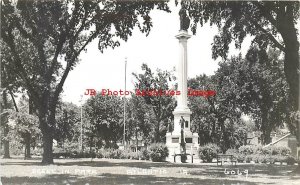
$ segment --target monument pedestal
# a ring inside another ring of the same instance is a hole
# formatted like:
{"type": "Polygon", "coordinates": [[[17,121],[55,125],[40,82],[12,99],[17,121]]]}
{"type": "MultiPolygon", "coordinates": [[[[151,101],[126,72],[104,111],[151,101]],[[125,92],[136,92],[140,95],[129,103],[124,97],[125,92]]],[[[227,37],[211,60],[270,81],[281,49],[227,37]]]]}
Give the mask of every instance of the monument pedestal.
{"type": "MultiPolygon", "coordinates": [[[[176,154],[180,154],[181,152],[180,142],[181,140],[181,135],[180,133],[168,132],[166,134],[166,144],[169,150],[169,155],[166,159],[167,161],[174,162],[174,155],[176,154]]],[[[189,132],[185,132],[186,149],[186,153],[191,155],[195,154],[194,157],[194,158],[198,158],[198,152],[197,152],[199,147],[198,138],[198,134],[196,133],[192,133],[191,131],[189,132]]],[[[176,160],[177,162],[181,160],[178,157],[176,160]]],[[[190,156],[188,156],[188,161],[190,160],[190,156]]]]}

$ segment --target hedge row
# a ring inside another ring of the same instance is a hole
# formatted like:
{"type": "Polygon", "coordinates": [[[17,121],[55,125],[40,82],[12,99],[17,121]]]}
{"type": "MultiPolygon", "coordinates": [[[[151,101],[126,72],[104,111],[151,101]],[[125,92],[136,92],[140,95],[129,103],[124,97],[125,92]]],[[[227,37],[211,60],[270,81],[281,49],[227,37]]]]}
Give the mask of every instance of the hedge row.
{"type": "MultiPolygon", "coordinates": [[[[239,162],[250,162],[252,161],[256,163],[266,163],[273,164],[276,162],[284,163],[284,162],[290,165],[295,163],[296,161],[294,157],[289,154],[291,154],[291,150],[287,147],[277,146],[272,146],[266,147],[250,145],[244,145],[246,146],[242,146],[238,149],[228,149],[225,154],[230,154],[234,156],[237,160],[239,162]]],[[[200,159],[202,159],[204,163],[205,162],[210,162],[217,157],[217,154],[221,153],[221,151],[220,147],[215,144],[206,144],[208,145],[200,146],[198,152],[200,159]]]]}
{"type": "MultiPolygon", "coordinates": [[[[156,162],[160,162],[165,160],[165,159],[169,154],[168,148],[167,148],[165,144],[161,143],[155,143],[151,145],[150,145],[149,149],[144,149],[140,151],[136,152],[133,152],[129,150],[114,149],[110,148],[104,149],[103,148],[95,152],[86,151],[80,152],[76,151],[68,152],[70,154],[69,157],[76,158],[100,158],[121,159],[126,159],[147,160],[151,160],[156,162]]],[[[58,151],[61,152],[63,151],[58,151]]]]}
{"type": "Polygon", "coordinates": [[[290,148],[282,146],[270,146],[266,147],[250,145],[244,145],[246,146],[241,146],[238,150],[232,149],[228,149],[225,154],[232,154],[238,161],[239,162],[250,162],[252,161],[256,163],[266,163],[273,164],[276,162],[284,163],[284,162],[290,165],[295,164],[296,160],[292,155],[291,157],[291,152],[290,148]]]}

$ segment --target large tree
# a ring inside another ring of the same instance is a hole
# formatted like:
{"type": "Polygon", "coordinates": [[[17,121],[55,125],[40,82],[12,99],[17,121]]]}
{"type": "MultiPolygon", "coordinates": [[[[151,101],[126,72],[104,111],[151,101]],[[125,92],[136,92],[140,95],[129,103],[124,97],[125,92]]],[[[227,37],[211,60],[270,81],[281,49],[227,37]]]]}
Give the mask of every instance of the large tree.
{"type": "MultiPolygon", "coordinates": [[[[204,97],[198,96],[189,96],[189,100],[192,113],[191,117],[192,123],[192,127],[193,131],[199,133],[200,145],[210,143],[218,143],[224,152],[229,148],[236,148],[244,144],[244,142],[247,130],[244,124],[241,120],[241,111],[238,107],[236,100],[237,95],[235,89],[230,85],[231,83],[226,80],[226,76],[222,75],[218,75],[218,71],[217,74],[212,76],[201,75],[191,79],[188,82],[188,84],[191,89],[204,90],[215,90],[217,95],[213,96],[204,97]]],[[[224,70],[221,66],[219,70],[224,70]]]]}
{"type": "Polygon", "coordinates": [[[103,146],[107,148],[112,148],[117,147],[117,141],[121,140],[123,133],[123,102],[121,98],[117,96],[102,95],[100,92],[96,96],[89,98],[83,107],[86,119],[89,123],[89,129],[93,135],[92,135],[97,141],[98,148],[101,148],[103,146]]]}
{"type": "Polygon", "coordinates": [[[129,100],[127,106],[126,126],[127,130],[126,135],[129,137],[126,139],[135,138],[136,142],[135,146],[138,147],[138,138],[142,137],[143,141],[142,142],[146,145],[151,143],[154,139],[155,132],[153,128],[154,128],[155,124],[155,118],[151,105],[146,104],[144,98],[140,96],[132,95],[132,96],[129,100]]]}
{"type": "Polygon", "coordinates": [[[172,73],[168,71],[164,71],[157,69],[157,74],[154,74],[150,68],[144,63],[142,66],[143,73],[139,74],[133,73],[133,74],[137,81],[135,84],[136,96],[142,96],[147,104],[149,105],[153,111],[155,116],[154,137],[154,142],[162,142],[165,138],[166,133],[168,125],[173,118],[172,112],[175,107],[175,102],[174,97],[164,94],[160,96],[159,91],[163,92],[164,91],[171,91],[170,82],[175,79],[172,73]],[[159,93],[155,95],[155,91],[159,93]],[[153,94],[150,92],[153,91],[153,94]]]}
{"type": "Polygon", "coordinates": [[[98,49],[103,52],[105,48],[109,47],[113,48],[120,45],[119,40],[127,40],[132,35],[132,31],[135,27],[139,28],[141,32],[148,34],[152,25],[151,19],[149,15],[150,11],[155,8],[168,11],[167,2],[153,1],[132,1],[124,3],[123,1],[103,1],[99,0],[89,1],[82,0],[66,1],[45,1],[20,0],[16,1],[4,0],[1,7],[1,36],[9,50],[11,68],[14,72],[15,78],[23,81],[24,86],[28,91],[29,98],[33,101],[35,107],[37,108],[40,126],[43,136],[43,149],[44,149],[42,162],[46,164],[53,163],[53,157],[52,153],[53,143],[53,131],[55,123],[55,117],[56,107],[66,79],[69,73],[77,64],[80,53],[85,50],[87,45],[94,40],[98,39],[98,49]]]}
{"type": "Polygon", "coordinates": [[[31,150],[32,144],[35,144],[37,140],[40,136],[40,130],[38,127],[38,119],[36,115],[32,110],[32,105],[30,105],[30,101],[27,97],[23,96],[19,101],[17,111],[11,111],[10,115],[10,119],[14,120],[14,123],[13,128],[15,132],[11,133],[12,137],[18,137],[21,143],[24,144],[25,152],[25,159],[31,158],[31,150]]]}
{"type": "Polygon", "coordinates": [[[68,142],[78,142],[77,138],[78,139],[80,135],[80,108],[74,104],[65,102],[63,102],[58,105],[56,116],[56,122],[54,132],[54,138],[62,148],[65,148],[65,143],[68,142]]]}
{"type": "Polygon", "coordinates": [[[252,43],[258,45],[261,50],[265,50],[269,47],[277,48],[284,53],[284,71],[289,87],[289,93],[290,111],[293,111],[298,117],[294,116],[294,119],[289,122],[292,126],[292,127],[297,128],[296,136],[300,147],[300,130],[299,107],[299,43],[296,25],[300,14],[299,1],[182,1],[182,6],[186,9],[193,22],[191,29],[195,34],[199,22],[201,26],[208,21],[212,25],[216,25],[219,29],[219,34],[215,36],[212,48],[212,52],[214,60],[218,57],[226,58],[229,50],[229,45],[234,41],[236,48],[240,49],[243,41],[247,35],[253,36],[252,43]]]}

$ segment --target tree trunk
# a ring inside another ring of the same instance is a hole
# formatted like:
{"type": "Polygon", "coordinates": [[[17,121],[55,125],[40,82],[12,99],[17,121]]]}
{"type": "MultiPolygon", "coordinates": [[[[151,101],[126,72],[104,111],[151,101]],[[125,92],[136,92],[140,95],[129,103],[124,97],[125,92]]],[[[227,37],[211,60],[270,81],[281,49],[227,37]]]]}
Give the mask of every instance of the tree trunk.
{"type": "Polygon", "coordinates": [[[160,142],[160,133],[159,132],[160,122],[157,118],[157,123],[155,129],[155,141],[156,143],[160,142]]]}
{"type": "MultiPolygon", "coordinates": [[[[9,143],[9,139],[6,137],[8,137],[9,129],[7,122],[8,124],[7,114],[5,113],[2,118],[1,121],[3,124],[3,135],[5,139],[3,140],[4,148],[4,154],[3,158],[10,158],[9,143]]],[[[8,108],[7,95],[6,90],[4,90],[3,93],[3,106],[1,106],[1,113],[3,113],[3,110],[8,108]]]]}
{"type": "Polygon", "coordinates": [[[53,164],[53,137],[50,129],[47,129],[48,131],[49,132],[45,131],[42,132],[43,136],[43,154],[42,158],[43,156],[42,163],[45,164],[53,164]]]}
{"type": "Polygon", "coordinates": [[[3,142],[4,146],[4,154],[3,158],[10,158],[10,148],[9,139],[7,138],[8,136],[9,128],[7,124],[8,123],[5,123],[3,135],[5,138],[3,142]]]}
{"type": "Polygon", "coordinates": [[[272,143],[271,142],[271,135],[270,137],[271,133],[271,130],[267,128],[265,129],[267,130],[263,130],[263,133],[261,137],[262,141],[262,144],[265,145],[272,143]]]}
{"type": "MultiPolygon", "coordinates": [[[[297,34],[294,22],[293,7],[294,6],[291,5],[287,6],[286,14],[282,14],[280,18],[281,18],[279,30],[282,36],[285,45],[285,49],[284,70],[287,81],[289,85],[290,90],[289,97],[289,101],[293,111],[300,111],[299,100],[299,83],[300,77],[299,70],[299,44],[297,36],[297,34]]],[[[297,129],[295,133],[297,138],[298,143],[298,147],[300,147],[300,123],[299,119],[293,121],[297,121],[295,122],[296,128],[297,129]]]]}
{"type": "Polygon", "coordinates": [[[31,138],[31,134],[30,133],[26,133],[25,136],[25,159],[30,159],[31,157],[30,146],[31,138]]]}
{"type": "Polygon", "coordinates": [[[267,145],[267,144],[271,143],[271,136],[270,136],[272,128],[269,123],[268,116],[267,117],[268,112],[266,108],[267,107],[262,107],[262,121],[261,125],[262,123],[261,129],[262,133],[261,137],[262,143],[263,145],[267,145]]]}
{"type": "Polygon", "coordinates": [[[43,113],[44,110],[42,109],[39,113],[39,118],[41,130],[43,137],[42,136],[43,144],[43,151],[42,160],[42,164],[53,164],[53,130],[51,127],[51,125],[54,121],[54,117],[43,113]]]}
{"type": "Polygon", "coordinates": [[[138,133],[137,128],[135,132],[136,142],[136,154],[138,151],[138,133]]]}

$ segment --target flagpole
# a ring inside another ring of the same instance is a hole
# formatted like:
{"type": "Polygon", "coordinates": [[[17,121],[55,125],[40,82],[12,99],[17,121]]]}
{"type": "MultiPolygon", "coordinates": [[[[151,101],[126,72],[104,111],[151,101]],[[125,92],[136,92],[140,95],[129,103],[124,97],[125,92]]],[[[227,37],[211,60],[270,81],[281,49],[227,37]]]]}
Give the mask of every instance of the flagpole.
{"type": "Polygon", "coordinates": [[[126,99],[125,95],[126,89],[126,75],[127,61],[127,56],[125,59],[125,85],[124,100],[124,117],[123,121],[124,127],[123,136],[123,140],[124,150],[125,148],[125,142],[126,128],[126,99]]]}

